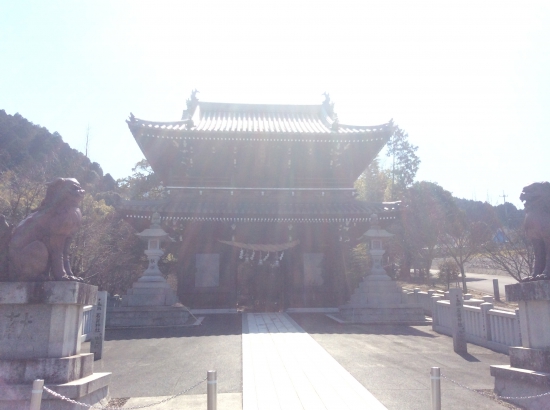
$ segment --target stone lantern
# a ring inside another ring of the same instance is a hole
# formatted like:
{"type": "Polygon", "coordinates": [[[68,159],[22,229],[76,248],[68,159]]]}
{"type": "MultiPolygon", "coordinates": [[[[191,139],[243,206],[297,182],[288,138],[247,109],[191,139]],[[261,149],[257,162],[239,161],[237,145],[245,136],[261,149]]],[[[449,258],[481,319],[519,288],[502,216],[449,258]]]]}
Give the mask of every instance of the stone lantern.
{"type": "Polygon", "coordinates": [[[147,255],[149,263],[148,267],[138,281],[139,282],[166,282],[161,272],[158,267],[158,262],[164,253],[161,248],[161,243],[171,241],[168,235],[160,226],[160,216],[156,211],[151,218],[151,226],[140,233],[137,234],[142,240],[147,242],[148,248],[143,252],[147,255]]]}
{"type": "Polygon", "coordinates": [[[347,323],[395,324],[403,324],[416,325],[425,324],[426,320],[421,307],[417,305],[407,305],[402,302],[402,289],[386,273],[382,266],[382,258],[385,253],[384,246],[385,241],[393,235],[380,227],[377,214],[372,214],[371,219],[371,226],[360,239],[364,238],[369,241],[370,248],[369,252],[372,258],[372,267],[369,274],[362,281],[352,295],[348,303],[339,307],[340,317],[347,323]]]}
{"type": "Polygon", "coordinates": [[[161,243],[172,241],[160,225],[161,220],[159,215],[156,211],[152,216],[150,227],[137,235],[148,244],[147,249],[144,251],[148,258],[148,266],[142,275],[132,286],[122,298],[122,306],[108,309],[106,327],[110,328],[119,327],[180,326],[186,324],[189,314],[186,308],[178,302],[177,296],[163,276],[158,266],[158,262],[164,253],[161,248],[161,243]]]}
{"type": "Polygon", "coordinates": [[[384,247],[385,241],[394,235],[380,228],[378,217],[375,213],[371,217],[371,228],[365,232],[361,238],[364,238],[370,241],[370,245],[369,254],[371,255],[372,263],[371,273],[367,278],[368,281],[377,280],[387,281],[391,280],[382,266],[382,258],[385,253],[384,247]]]}

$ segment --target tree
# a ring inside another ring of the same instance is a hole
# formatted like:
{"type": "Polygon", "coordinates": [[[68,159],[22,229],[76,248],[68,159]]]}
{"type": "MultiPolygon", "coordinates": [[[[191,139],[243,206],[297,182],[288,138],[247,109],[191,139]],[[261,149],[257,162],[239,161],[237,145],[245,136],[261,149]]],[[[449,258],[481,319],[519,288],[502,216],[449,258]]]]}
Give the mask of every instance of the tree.
{"type": "Polygon", "coordinates": [[[485,257],[489,259],[493,268],[503,270],[519,282],[533,273],[534,263],[534,251],[522,228],[519,227],[514,229],[508,229],[502,228],[498,230],[498,241],[495,240],[487,242],[483,247],[485,257]]]}
{"type": "Polygon", "coordinates": [[[445,227],[450,216],[458,212],[451,193],[434,183],[424,181],[415,183],[405,191],[403,206],[401,213],[401,222],[402,228],[396,236],[401,240],[403,255],[401,272],[405,275],[409,273],[412,266],[420,270],[421,275],[428,279],[433,260],[436,256],[438,241],[445,227]]]}
{"type": "Polygon", "coordinates": [[[139,161],[132,170],[133,174],[127,178],[121,179],[118,182],[119,188],[122,195],[130,199],[159,199],[163,197],[164,193],[164,189],[159,179],[150,166],[146,159],[139,161]]]}
{"type": "Polygon", "coordinates": [[[439,242],[446,252],[456,263],[460,270],[463,288],[463,292],[467,293],[465,270],[464,266],[469,261],[478,253],[483,250],[483,246],[487,241],[491,239],[491,231],[489,227],[486,223],[478,221],[473,222],[468,219],[465,212],[460,210],[448,218],[444,229],[439,237],[439,242]]]}
{"type": "MultiPolygon", "coordinates": [[[[122,293],[142,274],[146,260],[143,253],[144,247],[129,224],[124,221],[111,205],[116,203],[120,198],[118,185],[110,175],[104,175],[100,165],[92,162],[83,154],[71,148],[57,132],[51,133],[46,129],[30,122],[18,114],[11,116],[0,110],[0,212],[11,225],[16,225],[38,207],[44,196],[47,183],[58,177],[73,177],[79,181],[87,193],[80,206],[83,218],[82,227],[75,236],[71,248],[72,267],[74,272],[86,281],[112,293],[122,293]]],[[[145,160],[137,165],[132,176],[123,181],[123,188],[137,197],[157,197],[162,195],[162,189],[145,160]]],[[[10,228],[1,217],[0,231],[10,228]]],[[[0,233],[2,244],[4,235],[0,233]]]]}
{"type": "Polygon", "coordinates": [[[454,260],[450,260],[446,259],[441,263],[439,265],[439,270],[438,275],[440,279],[444,281],[447,285],[447,290],[449,290],[451,282],[458,282],[459,276],[459,268],[454,260]]]}
{"type": "Polygon", "coordinates": [[[368,167],[355,182],[355,187],[358,194],[358,198],[370,202],[384,202],[387,188],[390,184],[391,178],[389,171],[380,168],[379,159],[375,158],[368,167]]]}
{"type": "Polygon", "coordinates": [[[145,268],[146,258],[143,252],[145,246],[139,239],[134,229],[114,212],[107,214],[103,222],[103,230],[98,242],[92,248],[87,250],[87,254],[92,257],[88,259],[89,263],[83,272],[84,282],[98,286],[100,289],[108,291],[112,295],[125,293],[141,275],[145,268]]]}
{"type": "Polygon", "coordinates": [[[392,158],[391,170],[391,178],[389,198],[393,201],[403,197],[406,189],[412,185],[420,164],[420,160],[416,153],[418,146],[412,145],[408,140],[408,134],[403,130],[396,126],[394,131],[387,145],[387,156],[392,158]]]}
{"type": "Polygon", "coordinates": [[[39,206],[45,194],[46,188],[46,172],[44,168],[38,164],[32,166],[19,168],[7,171],[0,175],[0,214],[3,214],[11,224],[15,225],[25,218],[39,206]]]}

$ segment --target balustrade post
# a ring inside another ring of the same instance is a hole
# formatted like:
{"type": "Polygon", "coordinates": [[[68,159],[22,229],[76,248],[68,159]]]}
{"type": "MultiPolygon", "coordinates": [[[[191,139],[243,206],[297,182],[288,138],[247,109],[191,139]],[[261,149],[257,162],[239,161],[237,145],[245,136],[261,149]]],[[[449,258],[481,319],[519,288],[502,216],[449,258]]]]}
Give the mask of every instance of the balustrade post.
{"type": "Polygon", "coordinates": [[[439,325],[440,323],[440,319],[438,313],[438,308],[437,301],[442,299],[444,298],[440,295],[435,295],[431,297],[432,318],[432,330],[435,325],[439,325]]]}
{"type": "Polygon", "coordinates": [[[483,328],[483,336],[487,342],[492,340],[491,327],[489,312],[489,310],[494,308],[494,304],[487,302],[485,302],[480,305],[482,318],[483,328]]]}
{"type": "Polygon", "coordinates": [[[493,296],[487,295],[486,295],[482,297],[482,300],[485,302],[490,303],[494,303],[494,301],[493,296]]]}
{"type": "Polygon", "coordinates": [[[428,313],[433,315],[432,312],[432,308],[431,299],[434,294],[435,291],[433,290],[428,290],[427,294],[427,298],[423,304],[423,308],[425,308],[428,312],[428,313]]]}
{"type": "Polygon", "coordinates": [[[414,295],[414,303],[418,305],[419,303],[419,293],[421,289],[417,287],[413,289],[414,295]]]}

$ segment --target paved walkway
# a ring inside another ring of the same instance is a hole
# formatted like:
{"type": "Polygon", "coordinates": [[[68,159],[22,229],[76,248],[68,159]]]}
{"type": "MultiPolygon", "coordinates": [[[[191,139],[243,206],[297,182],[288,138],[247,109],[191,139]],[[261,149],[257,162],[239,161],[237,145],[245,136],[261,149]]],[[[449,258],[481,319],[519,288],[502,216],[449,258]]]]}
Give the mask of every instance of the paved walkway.
{"type": "Polygon", "coordinates": [[[297,409],[312,410],[387,409],[379,401],[352,376],[306,332],[285,313],[272,313],[256,314],[243,314],[242,352],[243,356],[243,410],[292,410],[297,409]]]}
{"type": "MultiPolygon", "coordinates": [[[[475,345],[468,344],[468,354],[458,355],[452,351],[452,338],[433,332],[429,326],[341,325],[320,313],[262,314],[207,314],[201,326],[184,328],[117,330],[108,332],[103,359],[94,363],[95,371],[112,371],[111,395],[118,398],[132,397],[122,408],[131,408],[157,402],[196,383],[209,368],[218,370],[218,408],[224,410],[291,409],[354,409],[426,410],[431,403],[429,369],[438,365],[446,377],[441,383],[443,408],[447,410],[479,409],[500,410],[512,408],[487,398],[495,383],[488,370],[491,364],[509,364],[509,357],[475,345]]],[[[206,383],[202,384],[186,394],[152,408],[161,410],[204,410],[206,406],[206,383]]]]}

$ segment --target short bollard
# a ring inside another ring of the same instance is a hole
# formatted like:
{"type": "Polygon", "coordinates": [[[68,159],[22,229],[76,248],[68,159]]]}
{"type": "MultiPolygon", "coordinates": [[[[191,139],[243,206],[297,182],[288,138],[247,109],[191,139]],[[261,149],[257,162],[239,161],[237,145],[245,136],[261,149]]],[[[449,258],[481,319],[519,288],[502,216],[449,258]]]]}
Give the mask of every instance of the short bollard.
{"type": "Polygon", "coordinates": [[[207,372],[207,410],[217,410],[217,374],[215,370],[211,370],[207,372]]]}
{"type": "Polygon", "coordinates": [[[40,379],[38,379],[33,381],[32,389],[31,393],[30,410],[40,410],[43,390],[44,380],[40,379]]]}
{"type": "Polygon", "coordinates": [[[495,301],[500,301],[500,296],[498,279],[493,279],[493,289],[494,297],[495,301]]]}
{"type": "Polygon", "coordinates": [[[432,410],[441,410],[441,401],[440,378],[440,367],[432,367],[430,372],[431,378],[431,384],[432,406],[432,410]]]}

